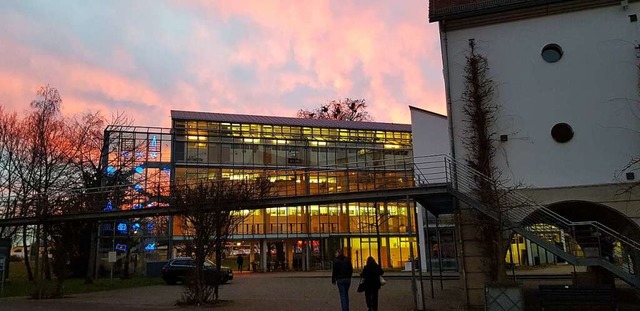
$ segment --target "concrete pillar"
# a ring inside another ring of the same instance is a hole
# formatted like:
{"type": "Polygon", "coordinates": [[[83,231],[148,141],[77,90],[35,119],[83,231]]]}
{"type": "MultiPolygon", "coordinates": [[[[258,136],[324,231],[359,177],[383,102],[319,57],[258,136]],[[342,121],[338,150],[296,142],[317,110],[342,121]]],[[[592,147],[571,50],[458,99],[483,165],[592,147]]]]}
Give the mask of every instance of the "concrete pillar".
{"type": "Polygon", "coordinates": [[[416,202],[415,206],[417,214],[418,222],[416,230],[418,234],[418,239],[420,242],[419,246],[419,250],[420,266],[422,271],[426,272],[427,266],[427,262],[428,254],[426,253],[426,249],[428,242],[425,235],[425,230],[428,230],[425,221],[427,218],[427,211],[423,206],[416,202]]]}
{"type": "Polygon", "coordinates": [[[266,272],[267,270],[268,264],[267,259],[268,261],[268,255],[267,257],[268,251],[268,244],[266,239],[262,239],[264,240],[261,240],[261,271],[266,272]]]}
{"type": "Polygon", "coordinates": [[[283,243],[283,250],[286,270],[289,270],[289,266],[290,262],[288,248],[289,241],[285,240],[283,243]]]}
{"type": "Polygon", "coordinates": [[[306,264],[305,267],[306,267],[305,271],[310,271],[311,257],[311,240],[307,240],[306,246],[305,249],[305,260],[306,264]]]}
{"type": "MultiPolygon", "coordinates": [[[[254,260],[254,241],[252,240],[251,239],[249,243],[250,247],[250,252],[248,260],[249,268],[249,270],[253,270],[253,266],[252,264],[254,260]]],[[[254,270],[253,272],[255,272],[254,270]]]]}
{"type": "Polygon", "coordinates": [[[486,246],[479,236],[480,229],[477,223],[477,216],[476,212],[463,205],[460,213],[458,216],[459,230],[461,255],[461,271],[466,293],[467,307],[471,310],[483,310],[485,303],[485,284],[491,280],[489,276],[490,272],[485,260],[486,254],[485,250],[486,246]]]}

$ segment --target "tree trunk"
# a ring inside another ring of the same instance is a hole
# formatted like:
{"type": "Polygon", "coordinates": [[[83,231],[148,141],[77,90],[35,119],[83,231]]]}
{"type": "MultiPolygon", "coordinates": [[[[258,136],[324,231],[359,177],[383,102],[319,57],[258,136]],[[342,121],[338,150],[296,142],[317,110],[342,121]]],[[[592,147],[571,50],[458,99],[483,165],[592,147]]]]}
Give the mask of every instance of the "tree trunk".
{"type": "Polygon", "coordinates": [[[39,283],[42,279],[41,267],[40,262],[40,251],[41,239],[40,241],[41,236],[40,235],[41,227],[40,225],[36,225],[35,236],[35,245],[32,245],[32,248],[35,248],[34,253],[35,251],[35,267],[36,279],[39,283]]]}
{"type": "Polygon", "coordinates": [[[195,259],[196,267],[195,280],[196,290],[198,305],[202,305],[206,300],[204,288],[205,288],[204,268],[204,252],[202,247],[198,247],[195,252],[196,254],[196,261],[195,259]]]}
{"type": "Polygon", "coordinates": [[[130,253],[131,249],[132,248],[128,247],[125,253],[125,259],[124,263],[123,274],[122,278],[124,279],[128,279],[129,277],[129,267],[130,253]]]}
{"type": "Polygon", "coordinates": [[[505,262],[506,254],[506,249],[507,245],[505,245],[504,231],[500,229],[497,233],[497,248],[495,253],[497,257],[496,260],[497,265],[496,272],[495,280],[498,282],[503,283],[507,281],[506,268],[506,260],[505,262]]]}
{"type": "Polygon", "coordinates": [[[33,282],[34,280],[33,272],[32,271],[30,261],[30,253],[32,250],[27,249],[27,226],[23,224],[22,237],[22,241],[24,257],[24,261],[27,273],[28,279],[29,282],[33,282]]]}
{"type": "Polygon", "coordinates": [[[85,278],[85,284],[93,284],[94,279],[94,275],[96,267],[95,267],[97,251],[97,244],[98,234],[97,236],[98,224],[94,222],[90,225],[91,235],[91,239],[89,251],[89,257],[87,267],[87,272],[85,278]]]}
{"type": "Polygon", "coordinates": [[[46,223],[43,226],[43,261],[45,277],[46,280],[50,280],[52,279],[51,274],[51,269],[50,262],[48,254],[49,254],[49,248],[48,241],[49,231],[49,227],[46,223]]]}
{"type": "Polygon", "coordinates": [[[218,225],[216,230],[215,245],[216,267],[216,274],[218,277],[218,281],[214,285],[214,301],[217,301],[219,296],[219,287],[221,279],[222,252],[222,248],[221,229],[219,225],[218,225]]]}

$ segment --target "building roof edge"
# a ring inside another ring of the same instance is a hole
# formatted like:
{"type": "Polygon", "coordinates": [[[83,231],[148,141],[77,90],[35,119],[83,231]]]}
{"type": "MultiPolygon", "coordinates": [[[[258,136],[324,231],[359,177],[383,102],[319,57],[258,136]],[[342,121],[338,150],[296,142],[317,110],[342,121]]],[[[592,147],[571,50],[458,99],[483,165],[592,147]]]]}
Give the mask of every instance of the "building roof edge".
{"type": "Polygon", "coordinates": [[[418,110],[418,111],[433,115],[434,116],[445,119],[449,118],[446,115],[440,114],[429,110],[409,105],[410,110],[418,110]]]}
{"type": "Polygon", "coordinates": [[[179,110],[171,110],[171,116],[172,120],[188,120],[209,121],[226,122],[245,123],[262,124],[283,125],[307,127],[317,127],[372,130],[411,132],[411,124],[405,124],[376,122],[348,121],[317,119],[309,119],[290,117],[270,116],[239,114],[233,114],[206,112],[183,111],[179,110]]]}
{"type": "Polygon", "coordinates": [[[579,2],[582,0],[479,0],[460,0],[456,1],[446,0],[430,0],[429,5],[429,21],[433,22],[458,19],[483,15],[493,13],[503,12],[523,8],[532,7],[562,2],[579,2]]]}

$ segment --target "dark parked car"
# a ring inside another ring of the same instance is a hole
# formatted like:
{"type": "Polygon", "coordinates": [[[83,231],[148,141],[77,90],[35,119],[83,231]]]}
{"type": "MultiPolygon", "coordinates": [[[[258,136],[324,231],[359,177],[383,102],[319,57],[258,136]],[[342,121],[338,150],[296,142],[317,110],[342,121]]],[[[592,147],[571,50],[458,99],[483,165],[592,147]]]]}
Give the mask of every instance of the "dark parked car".
{"type": "MultiPolygon", "coordinates": [[[[162,277],[165,282],[170,285],[174,285],[179,281],[183,282],[188,281],[188,277],[194,274],[196,265],[194,259],[187,257],[179,257],[170,260],[162,267],[162,277]]],[[[205,260],[203,269],[205,280],[209,285],[214,285],[216,280],[216,264],[205,260]]],[[[220,282],[223,284],[233,279],[233,271],[228,267],[222,266],[221,271],[220,282]]]]}

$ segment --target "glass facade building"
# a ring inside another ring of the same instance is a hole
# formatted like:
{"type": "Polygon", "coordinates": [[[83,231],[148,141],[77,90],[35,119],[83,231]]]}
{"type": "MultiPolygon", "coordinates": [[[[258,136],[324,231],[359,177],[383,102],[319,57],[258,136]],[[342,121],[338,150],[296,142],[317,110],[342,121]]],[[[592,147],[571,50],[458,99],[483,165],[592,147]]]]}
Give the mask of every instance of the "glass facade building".
{"type": "MultiPolygon", "coordinates": [[[[166,204],[163,200],[165,185],[187,183],[192,180],[234,180],[266,178],[272,182],[274,195],[287,196],[326,194],[380,189],[385,186],[413,186],[411,126],[402,124],[339,121],[178,111],[172,111],[172,129],[129,127],[109,127],[106,131],[108,152],[104,159],[106,168],[131,185],[120,191],[118,198],[107,203],[114,208],[149,208],[166,204]]],[[[413,204],[405,201],[344,203],[281,207],[237,211],[247,217],[236,229],[229,249],[230,255],[245,253],[263,269],[309,270],[327,268],[335,250],[342,249],[350,254],[356,268],[362,266],[368,256],[373,256],[386,267],[403,268],[408,259],[410,244],[417,255],[416,235],[409,232],[408,226],[415,228],[413,204]]],[[[141,220],[137,225],[143,227],[141,238],[145,249],[151,242],[158,257],[175,256],[181,252],[180,242],[184,237],[177,220],[171,221],[168,217],[141,220]],[[154,230],[144,230],[149,222],[154,230]]],[[[111,228],[113,237],[119,225],[116,221],[111,228]]],[[[110,232],[105,232],[102,237],[106,240],[110,232]]]]}

